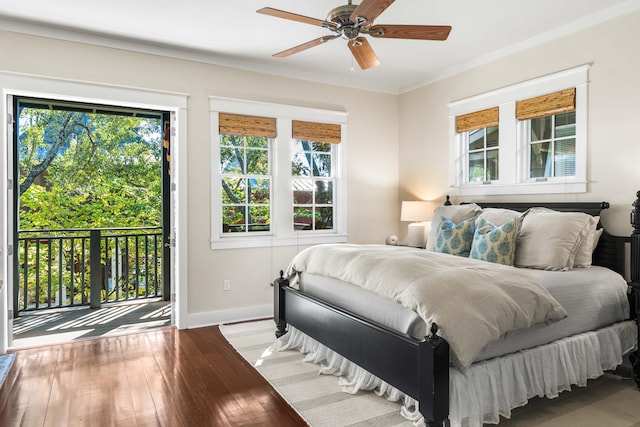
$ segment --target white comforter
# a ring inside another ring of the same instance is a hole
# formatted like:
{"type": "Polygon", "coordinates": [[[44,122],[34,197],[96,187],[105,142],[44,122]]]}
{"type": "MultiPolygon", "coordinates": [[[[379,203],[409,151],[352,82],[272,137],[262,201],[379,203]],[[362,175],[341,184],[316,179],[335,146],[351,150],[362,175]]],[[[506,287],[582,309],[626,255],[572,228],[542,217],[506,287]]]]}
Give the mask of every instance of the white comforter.
{"type": "Polygon", "coordinates": [[[298,272],[307,272],[329,276],[367,289],[394,300],[417,313],[430,325],[434,322],[439,326],[439,334],[449,342],[452,360],[461,369],[468,368],[481,349],[508,331],[529,327],[537,323],[558,320],[567,316],[566,311],[534,277],[522,269],[461,257],[410,248],[401,248],[377,245],[355,245],[341,244],[313,246],[300,252],[292,261],[287,270],[288,277],[294,276],[298,272]]]}

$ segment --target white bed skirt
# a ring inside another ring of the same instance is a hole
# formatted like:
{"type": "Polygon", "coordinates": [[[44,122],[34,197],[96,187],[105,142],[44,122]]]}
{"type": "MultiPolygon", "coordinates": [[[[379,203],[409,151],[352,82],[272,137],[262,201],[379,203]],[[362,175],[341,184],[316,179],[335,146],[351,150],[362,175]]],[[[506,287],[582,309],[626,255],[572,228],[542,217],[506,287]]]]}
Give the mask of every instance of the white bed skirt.
{"type": "MultiPolygon", "coordinates": [[[[560,392],[570,390],[572,385],[585,386],[588,379],[593,379],[603,375],[604,371],[613,369],[622,363],[623,355],[635,349],[637,342],[637,327],[634,321],[625,321],[595,331],[583,333],[530,349],[524,350],[501,357],[475,363],[464,374],[455,368],[450,368],[450,421],[452,427],[481,427],[484,423],[497,424],[501,416],[510,418],[512,409],[522,406],[535,396],[551,398],[557,397],[560,392]]],[[[296,349],[306,355],[304,361],[321,365],[319,373],[340,376],[340,384],[344,392],[355,393],[361,390],[369,390],[392,401],[402,401],[402,415],[419,426],[424,424],[416,401],[293,327],[289,326],[289,332],[279,339],[279,349],[296,349]]]]}

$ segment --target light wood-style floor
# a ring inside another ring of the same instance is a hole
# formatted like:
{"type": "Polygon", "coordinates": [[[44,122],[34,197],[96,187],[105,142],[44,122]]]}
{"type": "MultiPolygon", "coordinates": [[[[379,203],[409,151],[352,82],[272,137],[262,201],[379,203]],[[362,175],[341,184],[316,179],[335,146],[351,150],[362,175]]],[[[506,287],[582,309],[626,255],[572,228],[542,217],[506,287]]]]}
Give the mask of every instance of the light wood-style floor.
{"type": "Polygon", "coordinates": [[[305,422],[249,364],[241,358],[222,336],[217,326],[185,330],[178,330],[172,327],[154,331],[83,340],[63,344],[15,350],[16,359],[0,392],[0,426],[182,426],[187,427],[210,426],[305,426],[305,422]]]}

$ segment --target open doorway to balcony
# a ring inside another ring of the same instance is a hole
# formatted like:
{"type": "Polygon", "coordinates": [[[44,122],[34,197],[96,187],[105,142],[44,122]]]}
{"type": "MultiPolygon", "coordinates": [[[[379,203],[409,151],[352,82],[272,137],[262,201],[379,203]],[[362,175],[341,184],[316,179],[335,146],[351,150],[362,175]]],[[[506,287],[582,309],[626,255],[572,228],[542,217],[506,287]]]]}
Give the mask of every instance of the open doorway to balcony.
{"type": "Polygon", "coordinates": [[[139,330],[170,325],[171,317],[169,184],[170,167],[170,112],[79,103],[26,97],[13,97],[14,133],[14,221],[12,301],[13,311],[13,347],[139,330]]]}

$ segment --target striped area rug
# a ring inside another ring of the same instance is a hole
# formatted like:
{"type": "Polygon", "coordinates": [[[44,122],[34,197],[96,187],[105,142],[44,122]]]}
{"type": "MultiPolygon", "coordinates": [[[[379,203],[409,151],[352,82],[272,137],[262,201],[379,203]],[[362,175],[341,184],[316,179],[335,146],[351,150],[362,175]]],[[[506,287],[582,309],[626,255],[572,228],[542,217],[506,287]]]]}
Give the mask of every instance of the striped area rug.
{"type": "Polygon", "coordinates": [[[305,420],[313,427],[364,426],[414,426],[401,416],[399,403],[389,401],[370,392],[361,392],[352,395],[342,391],[338,383],[338,377],[318,374],[319,365],[304,362],[302,353],[294,350],[281,351],[273,350],[272,346],[275,341],[275,326],[272,319],[231,325],[221,325],[220,330],[225,337],[238,352],[259,371],[305,420]]]}

